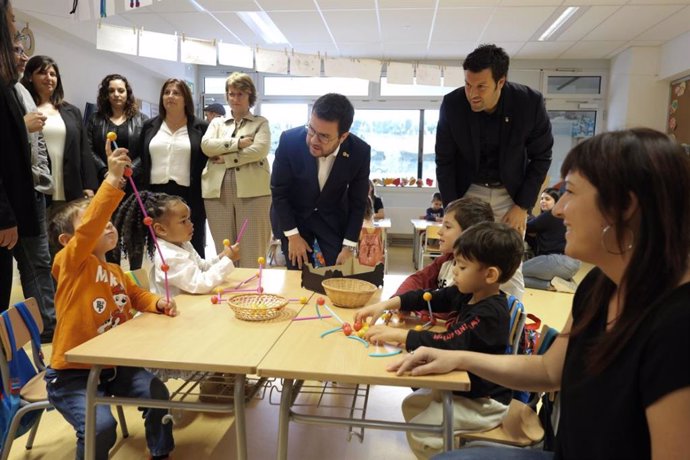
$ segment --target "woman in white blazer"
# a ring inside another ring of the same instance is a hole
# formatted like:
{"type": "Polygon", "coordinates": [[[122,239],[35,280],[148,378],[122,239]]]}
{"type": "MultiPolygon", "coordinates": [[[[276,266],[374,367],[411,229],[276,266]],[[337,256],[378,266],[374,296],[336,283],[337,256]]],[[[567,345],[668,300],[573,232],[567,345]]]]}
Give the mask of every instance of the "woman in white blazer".
{"type": "Polygon", "coordinates": [[[202,174],[202,193],[209,225],[217,251],[222,251],[224,238],[235,242],[245,220],[248,220],[246,231],[241,238],[239,265],[243,267],[258,267],[257,258],[265,255],[271,235],[269,213],[271,200],[270,183],[270,170],[267,158],[270,147],[270,130],[267,118],[251,114],[250,108],[255,104],[257,96],[255,85],[250,77],[243,73],[235,72],[226,79],[226,95],[231,111],[231,118],[218,117],[213,119],[201,142],[202,151],[209,158],[202,174]]]}

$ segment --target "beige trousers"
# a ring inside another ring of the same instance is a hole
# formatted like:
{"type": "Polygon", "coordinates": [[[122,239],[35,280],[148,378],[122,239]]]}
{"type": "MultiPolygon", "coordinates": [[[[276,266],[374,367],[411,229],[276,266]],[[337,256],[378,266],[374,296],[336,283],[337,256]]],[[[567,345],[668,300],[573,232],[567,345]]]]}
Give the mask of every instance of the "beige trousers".
{"type": "MultiPolygon", "coordinates": [[[[489,398],[482,398],[472,399],[453,395],[453,425],[455,433],[488,430],[499,425],[507,413],[508,406],[489,398]]],[[[443,419],[443,407],[441,391],[427,389],[419,389],[405,398],[402,404],[403,417],[407,422],[440,425],[443,419]]],[[[407,439],[414,454],[420,459],[427,459],[443,451],[443,440],[441,436],[430,433],[407,432],[407,439]]]]}
{"type": "Polygon", "coordinates": [[[258,268],[258,257],[265,257],[271,236],[270,213],[271,195],[246,198],[238,198],[234,169],[227,169],[223,181],[220,198],[208,199],[204,200],[208,223],[217,253],[223,251],[223,240],[228,239],[234,244],[245,220],[248,219],[247,227],[240,241],[240,261],[234,265],[246,268],[258,268]]]}

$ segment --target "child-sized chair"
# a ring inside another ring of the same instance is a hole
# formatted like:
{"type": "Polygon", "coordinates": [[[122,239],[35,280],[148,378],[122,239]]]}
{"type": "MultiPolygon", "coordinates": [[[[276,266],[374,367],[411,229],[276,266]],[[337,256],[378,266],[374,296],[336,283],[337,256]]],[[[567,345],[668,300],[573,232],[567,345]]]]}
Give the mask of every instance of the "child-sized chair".
{"type": "MultiPolygon", "coordinates": [[[[536,408],[537,403],[541,399],[542,393],[535,393],[527,404],[516,399],[512,399],[509,406],[508,412],[501,425],[490,430],[479,432],[460,433],[460,445],[468,442],[486,444],[503,444],[518,447],[527,447],[535,445],[544,439],[545,431],[536,408]]],[[[545,353],[558,335],[558,331],[544,324],[541,333],[541,338],[537,350],[540,355],[545,353]]],[[[551,413],[546,415],[550,417],[551,413]]]]}
{"type": "MultiPolygon", "coordinates": [[[[16,308],[12,305],[5,313],[9,319],[15,344],[11,347],[10,334],[4,320],[0,321],[0,338],[2,353],[0,353],[0,370],[3,391],[8,395],[12,390],[10,379],[10,363],[19,357],[18,350],[30,342],[32,347],[33,361],[38,373],[22,386],[19,393],[21,405],[18,411],[12,417],[4,440],[0,460],[5,460],[9,457],[9,453],[19,427],[20,422],[25,415],[35,411],[49,410],[53,408],[52,404],[48,401],[46,386],[44,379],[45,369],[43,362],[40,341],[33,340],[30,330],[16,308]]],[[[24,301],[38,329],[38,335],[43,329],[43,325],[36,299],[30,298],[24,301]]],[[[27,451],[32,448],[34,440],[40,421],[40,412],[31,429],[26,445],[27,451]]],[[[117,406],[118,417],[123,436],[128,437],[127,426],[121,406],[117,406]]]]}
{"type": "Polygon", "coordinates": [[[439,236],[440,225],[436,225],[432,224],[427,226],[425,231],[420,249],[419,260],[420,269],[424,267],[424,260],[426,257],[433,259],[441,255],[439,236]]]}

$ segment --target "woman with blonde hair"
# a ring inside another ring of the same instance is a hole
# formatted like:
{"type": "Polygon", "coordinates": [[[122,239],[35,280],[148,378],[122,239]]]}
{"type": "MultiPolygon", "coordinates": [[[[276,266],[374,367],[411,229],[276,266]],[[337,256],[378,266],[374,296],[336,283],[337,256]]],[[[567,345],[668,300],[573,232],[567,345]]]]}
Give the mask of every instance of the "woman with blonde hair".
{"type": "Polygon", "coordinates": [[[202,191],[211,231],[217,251],[222,251],[224,239],[236,240],[243,224],[247,220],[247,230],[242,237],[240,249],[240,266],[245,267],[257,267],[257,257],[265,255],[271,235],[269,212],[271,202],[270,179],[270,170],[267,158],[270,147],[270,132],[268,119],[251,113],[250,108],[254,106],[257,96],[255,85],[247,74],[235,72],[226,79],[226,96],[231,109],[231,117],[213,119],[202,141],[202,149],[208,160],[202,176],[202,191]]]}

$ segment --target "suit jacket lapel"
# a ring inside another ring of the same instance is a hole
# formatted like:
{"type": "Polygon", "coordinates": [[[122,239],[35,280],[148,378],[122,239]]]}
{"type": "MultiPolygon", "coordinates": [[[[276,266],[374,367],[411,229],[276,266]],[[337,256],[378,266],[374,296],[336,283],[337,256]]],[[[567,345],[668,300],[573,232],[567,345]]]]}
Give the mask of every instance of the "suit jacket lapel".
{"type": "MultiPolygon", "coordinates": [[[[318,170],[317,159],[311,155],[309,148],[306,142],[303,142],[301,148],[302,154],[304,158],[304,163],[306,170],[306,177],[308,178],[308,182],[306,186],[308,190],[313,190],[316,196],[319,196],[320,193],[318,181],[318,170]]],[[[306,129],[305,131],[305,139],[306,137],[306,129]]]]}

